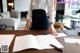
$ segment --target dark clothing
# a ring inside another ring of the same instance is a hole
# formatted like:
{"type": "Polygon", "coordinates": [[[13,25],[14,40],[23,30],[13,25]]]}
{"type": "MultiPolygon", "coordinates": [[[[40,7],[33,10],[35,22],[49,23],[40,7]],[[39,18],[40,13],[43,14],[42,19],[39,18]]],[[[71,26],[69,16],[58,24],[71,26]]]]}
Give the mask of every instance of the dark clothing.
{"type": "Polygon", "coordinates": [[[39,9],[35,9],[37,10],[33,10],[32,13],[32,25],[31,30],[47,30],[49,26],[49,23],[48,18],[46,14],[45,10],[39,9]]]}

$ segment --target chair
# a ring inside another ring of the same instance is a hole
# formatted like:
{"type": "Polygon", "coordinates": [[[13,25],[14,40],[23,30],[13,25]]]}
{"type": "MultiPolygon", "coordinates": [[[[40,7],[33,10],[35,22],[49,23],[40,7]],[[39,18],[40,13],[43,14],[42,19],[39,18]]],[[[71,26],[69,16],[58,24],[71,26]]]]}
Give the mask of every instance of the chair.
{"type": "Polygon", "coordinates": [[[0,20],[0,24],[6,24],[6,27],[12,27],[14,29],[12,30],[17,30],[17,28],[18,28],[21,21],[20,12],[13,10],[10,12],[8,12],[0,13],[1,17],[0,20]]]}

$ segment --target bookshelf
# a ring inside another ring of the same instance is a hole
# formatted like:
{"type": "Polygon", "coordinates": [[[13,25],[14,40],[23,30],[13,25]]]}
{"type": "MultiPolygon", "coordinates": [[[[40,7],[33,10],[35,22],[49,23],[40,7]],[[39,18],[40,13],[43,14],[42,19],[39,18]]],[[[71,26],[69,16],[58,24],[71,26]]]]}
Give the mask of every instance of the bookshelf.
{"type": "Polygon", "coordinates": [[[56,14],[57,12],[56,17],[56,22],[58,22],[60,18],[61,19],[62,21],[63,17],[59,18],[61,17],[58,15],[64,15],[64,11],[65,5],[64,0],[57,0],[57,4],[56,2],[57,6],[57,9],[56,7],[57,11],[56,14]]]}
{"type": "Polygon", "coordinates": [[[3,3],[2,5],[2,0],[0,0],[0,12],[3,12],[3,5],[2,7],[3,3]]]}
{"type": "Polygon", "coordinates": [[[11,11],[11,9],[14,9],[14,0],[7,0],[7,7],[8,11],[11,11]]]}
{"type": "Polygon", "coordinates": [[[65,2],[63,1],[65,0],[57,0],[58,5],[60,2],[60,4],[65,2]]]}
{"type": "Polygon", "coordinates": [[[75,28],[78,28],[79,29],[80,26],[80,16],[76,13],[80,9],[80,1],[79,0],[64,0],[68,2],[65,3],[65,11],[64,11],[64,15],[66,15],[67,17],[65,17],[64,22],[66,21],[67,24],[65,24],[66,27],[68,27],[68,25],[73,29],[75,28]],[[68,21],[66,21],[67,19],[68,21]],[[78,21],[77,20],[78,20],[78,21]],[[68,23],[69,22],[69,23],[68,23]],[[79,27],[78,27],[79,26],[79,27]]]}
{"type": "Polygon", "coordinates": [[[63,15],[67,15],[77,18],[79,17],[76,12],[80,9],[80,5],[79,0],[65,0],[70,3],[65,3],[65,13],[64,11],[65,14],[63,15]]]}

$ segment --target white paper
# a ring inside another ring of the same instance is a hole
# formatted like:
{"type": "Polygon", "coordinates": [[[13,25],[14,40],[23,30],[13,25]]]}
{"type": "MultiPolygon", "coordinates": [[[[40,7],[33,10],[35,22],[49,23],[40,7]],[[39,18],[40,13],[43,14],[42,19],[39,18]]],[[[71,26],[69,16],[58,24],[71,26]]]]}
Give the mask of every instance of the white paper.
{"type": "Polygon", "coordinates": [[[1,49],[1,45],[8,45],[8,47],[9,47],[14,37],[14,34],[8,34],[4,35],[0,35],[0,47],[1,49]]]}
{"type": "Polygon", "coordinates": [[[70,38],[64,38],[65,43],[80,43],[80,39],[70,38]]]}
{"type": "Polygon", "coordinates": [[[80,40],[79,40],[75,42],[78,43],[76,44],[80,45],[80,40]]]}
{"type": "Polygon", "coordinates": [[[32,35],[26,35],[22,36],[16,37],[14,45],[13,52],[21,51],[21,50],[33,48],[39,49],[39,48],[36,41],[34,36],[32,35]]]}
{"type": "Polygon", "coordinates": [[[57,47],[58,48],[64,48],[64,47],[54,36],[50,36],[48,37],[49,39],[51,44],[57,47]]]}
{"type": "Polygon", "coordinates": [[[35,35],[37,36],[31,35],[23,35],[25,36],[20,36],[16,37],[13,49],[13,52],[22,51],[20,50],[28,49],[32,48],[40,50],[46,49],[50,49],[55,48],[49,45],[52,44],[58,47],[59,48],[63,48],[63,47],[57,40],[57,38],[56,40],[54,36],[46,35],[35,35]]]}
{"type": "Polygon", "coordinates": [[[58,33],[58,36],[54,36],[53,34],[46,34],[48,35],[56,37],[61,37],[68,36],[64,33],[58,33]]]}
{"type": "Polygon", "coordinates": [[[38,35],[36,36],[35,36],[40,49],[40,50],[45,49],[52,49],[54,47],[50,46],[51,43],[49,37],[51,36],[43,35],[38,35]]]}
{"type": "Polygon", "coordinates": [[[52,44],[57,47],[60,48],[64,48],[62,44],[61,45],[59,41],[57,41],[57,40],[54,36],[46,35],[40,35],[36,36],[36,39],[38,44],[41,50],[42,49],[52,49],[53,47],[49,45],[52,44]]]}

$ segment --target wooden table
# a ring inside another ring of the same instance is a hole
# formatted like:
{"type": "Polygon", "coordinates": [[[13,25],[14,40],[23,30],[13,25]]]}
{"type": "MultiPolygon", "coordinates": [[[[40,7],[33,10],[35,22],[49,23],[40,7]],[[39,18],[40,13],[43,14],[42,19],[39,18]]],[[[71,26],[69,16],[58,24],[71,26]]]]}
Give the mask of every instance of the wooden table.
{"type": "MultiPolygon", "coordinates": [[[[52,49],[40,50],[30,50],[32,49],[28,50],[21,51],[19,52],[15,52],[18,53],[80,53],[80,45],[74,44],[69,44],[64,42],[63,37],[59,38],[57,38],[62,44],[65,48],[64,47],[64,52],[57,51],[56,49],[52,49]]],[[[16,36],[20,36],[28,34],[32,34],[36,35],[41,34],[48,34],[50,32],[46,30],[38,30],[26,31],[20,30],[22,31],[0,31],[0,34],[15,34],[15,36],[11,44],[9,49],[9,53],[12,53],[12,51],[15,39],[16,36]]],[[[67,36],[69,37],[76,38],[80,38],[79,36],[67,36]]]]}

